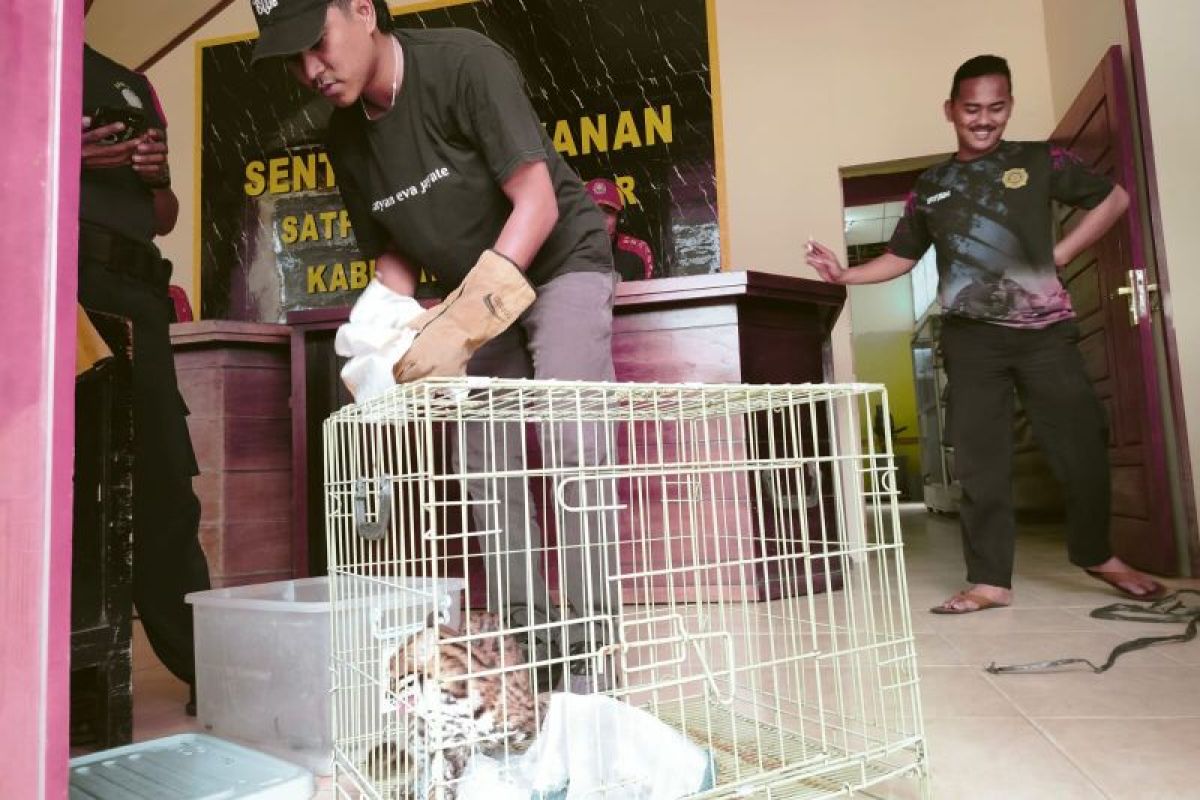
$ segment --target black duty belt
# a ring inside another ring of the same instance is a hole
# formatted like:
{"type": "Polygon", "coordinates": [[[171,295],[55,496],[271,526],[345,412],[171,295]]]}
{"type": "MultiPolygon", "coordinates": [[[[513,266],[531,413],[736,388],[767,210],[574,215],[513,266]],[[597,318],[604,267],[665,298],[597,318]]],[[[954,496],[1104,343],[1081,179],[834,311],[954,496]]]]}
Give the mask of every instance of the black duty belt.
{"type": "Polygon", "coordinates": [[[153,245],[126,237],[103,228],[84,223],[80,225],[79,248],[80,257],[103,264],[108,270],[125,274],[158,287],[166,287],[170,278],[170,268],[153,245]]]}

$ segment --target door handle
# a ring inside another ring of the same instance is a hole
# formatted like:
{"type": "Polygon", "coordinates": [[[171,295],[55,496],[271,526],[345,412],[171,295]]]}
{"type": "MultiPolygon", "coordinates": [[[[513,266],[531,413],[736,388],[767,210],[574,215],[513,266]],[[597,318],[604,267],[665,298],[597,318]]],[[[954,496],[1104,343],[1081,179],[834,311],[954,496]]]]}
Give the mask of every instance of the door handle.
{"type": "Polygon", "coordinates": [[[1127,271],[1127,284],[1117,289],[1116,296],[1123,296],[1127,297],[1129,315],[1131,327],[1135,327],[1143,320],[1149,318],[1150,310],[1149,293],[1158,291],[1158,284],[1147,284],[1144,269],[1132,269],[1127,271]]]}

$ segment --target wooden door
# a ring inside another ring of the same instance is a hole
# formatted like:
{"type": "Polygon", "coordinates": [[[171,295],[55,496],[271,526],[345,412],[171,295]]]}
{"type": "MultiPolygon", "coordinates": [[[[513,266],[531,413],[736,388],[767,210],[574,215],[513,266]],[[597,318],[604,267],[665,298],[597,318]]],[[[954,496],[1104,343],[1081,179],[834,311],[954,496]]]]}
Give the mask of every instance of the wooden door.
{"type": "MultiPolygon", "coordinates": [[[[1088,372],[1109,415],[1112,474],[1112,540],[1117,555],[1134,566],[1160,574],[1178,574],[1165,453],[1164,429],[1159,402],[1159,377],[1156,371],[1152,324],[1148,303],[1139,303],[1131,319],[1131,296],[1119,293],[1130,281],[1130,270],[1141,270],[1147,284],[1153,281],[1145,272],[1143,237],[1137,189],[1131,112],[1120,47],[1113,45],[1105,55],[1049,139],[1070,149],[1095,171],[1109,176],[1124,187],[1132,199],[1129,211],[1106,236],[1064,268],[1063,277],[1073,301],[1081,331],[1081,346],[1088,372]]],[[[1065,232],[1083,216],[1079,209],[1058,208],[1056,215],[1065,232]]]]}

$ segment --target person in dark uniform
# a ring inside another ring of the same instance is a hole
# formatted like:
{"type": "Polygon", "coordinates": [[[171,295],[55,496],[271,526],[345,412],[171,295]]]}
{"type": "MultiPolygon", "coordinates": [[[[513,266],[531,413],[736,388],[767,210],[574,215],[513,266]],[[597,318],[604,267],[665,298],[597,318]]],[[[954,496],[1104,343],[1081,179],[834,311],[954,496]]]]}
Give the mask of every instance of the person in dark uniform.
{"type": "Polygon", "coordinates": [[[198,470],[185,419],[187,411],[178,389],[168,328],[172,305],[168,295],[169,269],[152,240],[174,229],[179,207],[170,185],[165,121],[149,80],[85,46],[82,136],[78,297],[85,309],[127,317],[133,325],[132,393],[134,430],[133,547],[133,599],[151,646],[167,669],[193,688],[187,710],[193,714],[195,676],[192,615],[183,595],[210,587],[208,566],[198,540],[200,504],[190,485],[198,470]],[[105,122],[116,116],[124,121],[105,122]]]}
{"type": "Polygon", "coordinates": [[[612,242],[614,260],[616,269],[622,280],[638,280],[652,278],[654,267],[653,253],[648,243],[635,237],[617,231],[619,218],[624,209],[624,201],[621,191],[613,181],[603,178],[594,178],[587,183],[586,188],[588,194],[604,214],[606,230],[612,242]]]}

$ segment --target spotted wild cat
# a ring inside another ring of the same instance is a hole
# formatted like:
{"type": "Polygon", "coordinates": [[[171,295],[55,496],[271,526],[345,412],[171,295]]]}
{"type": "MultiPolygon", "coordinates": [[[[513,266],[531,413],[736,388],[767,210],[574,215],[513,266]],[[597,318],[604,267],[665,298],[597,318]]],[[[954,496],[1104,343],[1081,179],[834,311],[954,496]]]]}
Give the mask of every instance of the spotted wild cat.
{"type": "Polygon", "coordinates": [[[525,750],[535,738],[542,713],[537,699],[530,690],[529,672],[522,651],[512,636],[501,633],[497,615],[485,612],[471,612],[464,633],[443,627],[429,627],[415,635],[397,649],[390,662],[390,689],[403,713],[404,744],[408,761],[416,773],[410,777],[414,796],[420,800],[432,797],[435,784],[443,784],[445,800],[452,800],[473,751],[496,757],[525,750]]]}

